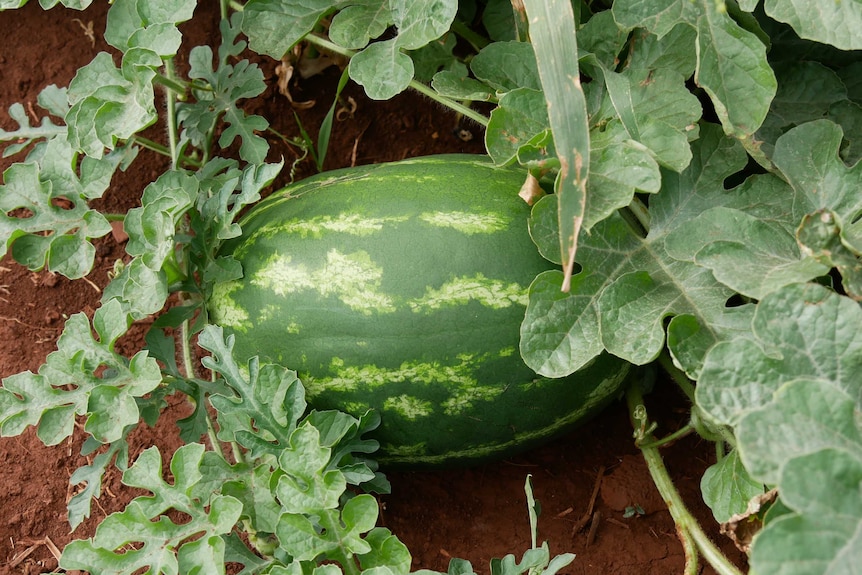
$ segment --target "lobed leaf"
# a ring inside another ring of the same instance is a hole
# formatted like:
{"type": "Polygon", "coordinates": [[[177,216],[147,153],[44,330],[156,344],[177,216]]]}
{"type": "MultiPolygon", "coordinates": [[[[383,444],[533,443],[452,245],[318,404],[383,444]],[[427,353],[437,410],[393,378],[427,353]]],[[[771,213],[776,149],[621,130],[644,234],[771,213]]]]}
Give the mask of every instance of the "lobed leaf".
{"type": "Polygon", "coordinates": [[[195,0],[114,0],[108,12],[104,39],[112,46],[123,52],[133,48],[144,48],[152,51],[165,59],[176,55],[182,40],[182,36],[176,25],[191,19],[196,5],[195,0]]]}
{"type": "Polygon", "coordinates": [[[207,148],[208,136],[221,118],[228,124],[219,137],[219,145],[226,149],[238,137],[241,141],[239,153],[242,159],[253,164],[261,164],[265,161],[269,146],[265,139],[255,133],[266,129],[270,125],[262,116],[248,115],[237,104],[241,100],[257,96],[266,89],[262,72],[257,65],[243,59],[233,64],[229,64],[229,56],[234,54],[237,47],[241,50],[241,44],[236,41],[239,33],[241,16],[237,13],[228,24],[227,20],[221,23],[222,41],[218,61],[213,68],[213,50],[208,46],[198,46],[192,49],[189,58],[190,66],[189,77],[207,82],[209,90],[195,90],[196,101],[192,103],[179,103],[177,109],[178,119],[182,128],[181,139],[183,143],[189,142],[201,149],[207,148]]]}
{"type": "Polygon", "coordinates": [[[281,59],[290,49],[312,30],[321,18],[341,4],[336,0],[249,0],[244,6],[242,14],[242,30],[249,39],[250,48],[258,53],[268,55],[277,60],[281,59]]]}
{"type": "Polygon", "coordinates": [[[764,6],[766,13],[772,18],[790,24],[801,37],[832,45],[844,50],[855,50],[862,49],[862,37],[858,34],[862,24],[862,5],[857,1],[822,3],[812,3],[796,1],[766,0],[764,6]]]}
{"type": "Polygon", "coordinates": [[[57,343],[58,349],[50,354],[37,374],[28,371],[5,378],[0,393],[0,433],[5,436],[20,434],[27,426],[38,425],[37,436],[48,445],[55,445],[71,435],[77,415],[87,416],[84,429],[102,443],[110,443],[123,437],[125,428],[138,422],[139,412],[135,399],[152,391],[162,382],[158,364],[143,351],[128,360],[113,351],[114,343],[129,328],[128,316],[122,312],[120,303],[112,299],[96,311],[92,325],[99,339],[93,339],[90,322],[83,313],[70,316],[57,343]]]}
{"type": "MultiPolygon", "coordinates": [[[[576,371],[604,349],[633,363],[644,364],[656,358],[667,340],[672,356],[690,376],[696,377],[707,349],[716,342],[746,334],[752,306],[725,307],[734,292],[718,282],[709,270],[687,261],[675,259],[668,251],[668,242],[675,229],[712,207],[748,205],[750,197],[725,192],[723,180],[745,166],[746,158],[741,146],[704,125],[699,139],[692,144],[693,160],[681,174],[662,172],[662,191],[651,200],[649,233],[643,238],[619,216],[613,216],[597,224],[580,242],[578,261],[582,270],[574,275],[571,294],[565,297],[553,293],[562,278],[555,271],[540,275],[531,287],[526,317],[521,327],[521,352],[527,364],[543,375],[558,377],[576,371]]],[[[554,238],[554,232],[537,230],[534,224],[531,230],[534,238],[554,238]]],[[[553,218],[533,216],[533,223],[550,222],[553,218]]],[[[548,254],[554,247],[546,245],[541,251],[548,254]]],[[[540,201],[533,211],[545,209],[540,201]]]]}
{"type": "Polygon", "coordinates": [[[726,134],[743,139],[754,133],[763,122],[776,91],[776,82],[774,74],[766,59],[766,47],[757,35],[742,27],[712,0],[619,0],[613,4],[613,15],[618,25],[628,30],[638,27],[646,28],[660,39],[682,23],[692,27],[696,32],[696,57],[695,82],[707,92],[726,134]]]}
{"type": "Polygon", "coordinates": [[[160,57],[153,51],[143,48],[131,48],[124,54],[120,69],[115,67],[111,55],[104,52],[98,54],[91,63],[79,69],[70,84],[67,92],[71,108],[65,118],[68,128],[68,141],[75,149],[95,158],[103,158],[105,148],[114,149],[118,140],[125,140],[156,121],[157,115],[154,105],[153,79],[162,62],[160,57]]]}
{"type": "Polygon", "coordinates": [[[249,361],[245,375],[232,358],[233,337],[229,336],[225,341],[222,328],[210,325],[199,335],[198,344],[212,354],[202,360],[204,366],[220,374],[235,395],[214,395],[209,399],[219,413],[219,437],[225,441],[237,441],[249,449],[251,457],[258,459],[266,455],[276,458],[289,443],[291,435],[306,407],[303,388],[293,371],[271,364],[260,366],[256,358],[249,361]]]}
{"type": "Polygon", "coordinates": [[[192,497],[195,486],[204,478],[201,465],[205,448],[199,444],[188,444],[179,448],[173,456],[170,468],[175,482],[171,485],[162,479],[161,457],[156,447],[146,449],[123,475],[124,484],[150,491],[154,495],[135,498],[122,512],[111,514],[98,526],[94,538],[74,541],[65,548],[59,564],[65,569],[82,569],[94,572],[132,574],[144,569],[153,574],[199,573],[225,573],[224,557],[225,543],[221,536],[230,532],[240,517],[243,504],[231,497],[212,493],[202,500],[192,497]],[[188,520],[178,524],[163,514],[169,510],[174,510],[187,516],[188,520]]]}
{"type": "Polygon", "coordinates": [[[720,343],[708,353],[696,392],[697,402],[713,419],[734,425],[742,461],[753,479],[778,486],[782,504],[791,511],[767,523],[754,542],[751,556],[752,568],[763,573],[832,573],[847,570],[847,558],[859,554],[860,500],[858,487],[862,473],[862,430],[859,423],[862,346],[858,326],[862,320],[862,311],[854,301],[816,284],[793,284],[767,295],[758,305],[752,321],[752,339],[720,343]]]}

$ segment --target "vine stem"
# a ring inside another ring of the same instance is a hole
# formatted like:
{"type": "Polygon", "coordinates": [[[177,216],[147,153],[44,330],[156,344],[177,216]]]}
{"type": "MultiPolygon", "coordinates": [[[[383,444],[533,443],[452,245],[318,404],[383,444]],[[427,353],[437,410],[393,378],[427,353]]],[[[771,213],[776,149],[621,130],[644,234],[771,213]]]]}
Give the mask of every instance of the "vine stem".
{"type": "Polygon", "coordinates": [[[641,450],[654,483],[666,504],[676,525],[679,536],[686,551],[686,573],[696,572],[696,556],[691,555],[697,550],[719,575],[743,575],[739,569],[733,565],[706,535],[697,521],[686,508],[667,471],[657,447],[650,445],[655,439],[643,431],[648,425],[642,394],[637,384],[629,385],[626,397],[632,424],[635,429],[636,443],[641,450]]]}
{"type": "MultiPolygon", "coordinates": [[[[487,117],[465,105],[439,94],[429,87],[422,83],[415,80],[411,80],[408,87],[430,98],[436,102],[468,118],[485,127],[487,127],[489,120],[487,117]]],[[[313,34],[309,34],[303,39],[313,46],[326,52],[337,54],[348,59],[352,58],[356,52],[343,48],[324,38],[313,34]]]]}
{"type": "MultiPolygon", "coordinates": [[[[167,117],[167,128],[172,169],[177,169],[179,161],[179,156],[177,142],[176,102],[176,93],[169,85],[166,89],[167,117]]],[[[168,79],[173,80],[175,76],[172,59],[169,58],[164,61],[165,75],[168,79]]]]}

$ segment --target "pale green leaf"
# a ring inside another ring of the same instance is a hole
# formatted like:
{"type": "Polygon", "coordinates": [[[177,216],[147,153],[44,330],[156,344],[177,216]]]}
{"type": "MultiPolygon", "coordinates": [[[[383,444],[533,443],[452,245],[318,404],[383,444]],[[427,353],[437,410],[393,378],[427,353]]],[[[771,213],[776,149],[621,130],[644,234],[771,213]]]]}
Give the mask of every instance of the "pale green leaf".
{"type": "Polygon", "coordinates": [[[412,0],[390,0],[389,5],[392,15],[393,22],[397,28],[398,33],[396,40],[399,47],[408,50],[416,50],[438,38],[448,31],[457,12],[458,6],[457,0],[427,0],[420,2],[412,0]]]}
{"type": "Polygon", "coordinates": [[[392,12],[388,3],[382,3],[376,0],[361,0],[354,2],[333,16],[329,29],[329,38],[335,43],[352,50],[358,50],[364,48],[370,40],[380,37],[392,23],[392,12]]]}
{"type": "Polygon", "coordinates": [[[250,450],[251,457],[260,458],[268,454],[274,458],[286,447],[298,421],[305,409],[304,390],[294,372],[272,364],[260,366],[256,358],[250,360],[245,374],[236,363],[232,355],[234,337],[230,335],[226,340],[221,327],[210,325],[205,328],[198,339],[198,344],[212,354],[202,360],[204,366],[220,374],[236,395],[230,396],[217,394],[210,397],[211,404],[219,411],[219,437],[225,441],[238,441],[250,450]]]}
{"type": "Polygon", "coordinates": [[[433,76],[431,84],[432,88],[440,95],[458,100],[487,101],[491,99],[494,95],[494,91],[487,85],[471,77],[465,72],[460,72],[453,70],[442,70],[433,76]]]}
{"type": "Polygon", "coordinates": [[[156,271],[160,270],[165,261],[175,250],[174,236],[179,220],[193,204],[198,190],[197,181],[194,176],[180,171],[167,171],[144,189],[141,202],[143,207],[130,209],[124,220],[124,228],[129,237],[126,250],[130,255],[141,258],[146,266],[156,271]]]}
{"type": "MultiPolygon", "coordinates": [[[[726,307],[726,301],[735,293],[717,281],[710,271],[693,263],[674,259],[668,255],[666,245],[668,234],[709,208],[734,202],[734,197],[724,191],[723,180],[745,166],[746,157],[740,146],[711,128],[702,130],[702,137],[693,144],[693,160],[682,174],[663,172],[663,188],[650,202],[651,223],[648,237],[642,238],[618,215],[599,223],[582,239],[577,261],[583,269],[574,276],[571,294],[566,297],[553,293],[554,272],[539,276],[543,283],[534,283],[521,333],[521,353],[530,367],[545,375],[558,377],[577,370],[604,349],[633,363],[647,363],[657,357],[665,343],[665,328],[672,356],[690,376],[696,377],[706,350],[716,342],[736,337],[747,332],[751,306],[726,307]],[[689,336],[693,330],[699,334],[693,342],[689,336]]],[[[533,237],[554,237],[533,229],[533,237]]]]}
{"type": "MultiPolygon", "coordinates": [[[[854,397],[860,380],[852,376],[862,365],[862,331],[858,330],[862,317],[862,311],[855,302],[814,284],[794,284],[767,295],[758,305],[752,323],[754,342],[743,339],[721,343],[709,352],[697,388],[697,402],[716,422],[734,425],[751,410],[762,408],[773,402],[775,395],[784,384],[804,378],[830,382],[850,397],[854,397]]],[[[747,456],[743,448],[743,459],[747,456]]]]}
{"type": "Polygon", "coordinates": [[[717,12],[713,0],[700,0],[705,5],[697,22],[697,46],[698,62],[695,78],[696,82],[708,93],[726,133],[741,138],[753,134],[762,124],[777,89],[775,76],[766,59],[766,48],[757,36],[741,28],[725,13],[717,12]]]}
{"type": "MultiPolygon", "coordinates": [[[[23,105],[19,103],[13,103],[9,109],[9,115],[19,126],[18,130],[6,131],[0,127],[0,142],[13,142],[6,147],[3,152],[4,157],[15,154],[29,146],[34,140],[47,139],[65,135],[66,131],[65,126],[56,125],[48,116],[44,117],[39,126],[32,126],[23,105]]],[[[68,106],[60,114],[65,117],[68,106]]]]}
{"type": "Polygon", "coordinates": [[[707,468],[701,480],[701,489],[704,501],[710,508],[716,521],[722,523],[728,521],[732,515],[745,512],[750,500],[764,492],[764,487],[763,483],[753,480],[740,461],[738,452],[733,450],[718,462],[707,468]]]}
{"type": "Polygon", "coordinates": [[[800,512],[785,515],[767,524],[756,540],[751,553],[751,566],[759,573],[780,573],[788,575],[808,575],[812,574],[835,575],[854,572],[858,568],[862,545],[860,534],[862,507],[859,486],[862,481],[862,460],[858,455],[840,449],[830,448],[787,461],[783,470],[781,484],[781,502],[800,512]]]}
{"type": "Polygon", "coordinates": [[[338,470],[326,470],[331,459],[331,449],[321,444],[318,430],[310,424],[303,424],[294,430],[279,457],[279,466],[285,473],[279,480],[276,490],[278,498],[286,512],[294,514],[315,513],[325,509],[336,509],[339,499],[346,487],[346,481],[342,472],[338,470]]]}
{"type": "MultiPolygon", "coordinates": [[[[191,69],[188,76],[206,81],[212,89],[195,91],[197,102],[178,104],[178,117],[182,130],[181,138],[202,149],[208,141],[208,134],[213,130],[220,119],[228,124],[221,134],[218,143],[223,148],[230,146],[236,138],[240,138],[240,157],[251,164],[263,164],[269,149],[267,141],[255,132],[266,130],[269,124],[262,116],[247,115],[239,105],[239,101],[257,96],[266,89],[262,71],[257,66],[244,59],[231,64],[221,48],[219,61],[213,69],[213,52],[209,46],[199,46],[192,49],[189,57],[191,69]]],[[[221,27],[223,45],[241,47],[236,41],[239,30],[239,15],[235,15],[230,24],[223,22],[221,27]]]]}
{"type": "Polygon", "coordinates": [[[125,265],[120,273],[107,285],[102,294],[101,302],[117,301],[122,307],[123,313],[128,314],[135,320],[142,319],[147,316],[162,310],[168,297],[168,289],[165,271],[147,266],[141,258],[135,258],[129,264],[125,265]]]}
{"type": "MultiPolygon", "coordinates": [[[[760,299],[767,293],[788,284],[812,279],[828,272],[829,268],[812,257],[803,257],[793,231],[787,229],[792,223],[787,219],[778,222],[762,219],[741,209],[726,207],[716,207],[706,211],[679,227],[668,240],[668,251],[674,258],[687,259],[710,269],[718,281],[749,297],[760,299]]],[[[778,192],[784,200],[788,191],[784,186],[771,190],[764,177],[757,181],[766,185],[754,187],[763,192],[764,200],[769,193],[778,192]]]]}
{"type": "Polygon", "coordinates": [[[298,41],[311,31],[322,17],[336,8],[341,3],[335,0],[250,0],[243,6],[242,19],[242,30],[249,39],[250,48],[258,53],[268,55],[279,61],[298,41]]]}
{"type": "Polygon", "coordinates": [[[531,43],[511,41],[509,42],[497,42],[490,44],[473,57],[470,63],[470,68],[477,79],[493,88],[501,94],[520,88],[527,88],[538,91],[542,88],[535,56],[531,43]]]}
{"type": "MultiPolygon", "coordinates": [[[[11,246],[14,259],[33,270],[38,270],[47,265],[48,269],[73,279],[84,277],[92,268],[96,250],[88,240],[106,235],[111,228],[104,216],[86,205],[87,194],[100,195],[95,189],[87,190],[67,165],[68,178],[65,182],[61,179],[66,174],[54,172],[47,166],[45,176],[37,163],[18,163],[9,167],[3,174],[5,184],[0,187],[0,254],[4,254],[11,246]],[[28,212],[26,217],[14,213],[23,208],[28,212]],[[65,198],[71,202],[60,202],[59,198],[65,198]],[[50,180],[51,175],[57,180],[56,184],[50,180]]],[[[72,159],[71,151],[63,138],[58,138],[50,147],[72,159]]],[[[97,185],[93,181],[89,187],[93,189],[97,185]]]]}
{"type": "Polygon", "coordinates": [[[862,163],[849,167],[842,162],[839,153],[842,137],[842,128],[827,120],[819,120],[804,124],[786,133],[776,144],[773,161],[789,182],[799,197],[804,198],[803,215],[822,208],[834,211],[845,221],[852,221],[862,208],[862,197],[858,192],[862,176],[862,163]]]}
{"type": "Polygon", "coordinates": [[[372,548],[369,552],[360,556],[359,561],[364,573],[369,569],[380,568],[388,568],[395,574],[408,574],[411,569],[412,557],[406,545],[402,542],[388,529],[380,527],[375,527],[366,535],[365,540],[372,548]]]}
{"type": "Polygon", "coordinates": [[[140,415],[134,398],[148,394],[162,382],[158,363],[141,351],[129,360],[113,351],[115,340],[128,329],[129,321],[118,302],[110,301],[96,311],[92,326],[99,339],[95,340],[92,334],[90,322],[83,312],[70,317],[57,343],[58,349],[50,354],[37,374],[27,371],[6,378],[0,391],[0,433],[5,436],[20,434],[28,426],[38,426],[37,434],[47,445],[54,445],[71,435],[77,416],[87,416],[84,429],[102,443],[109,443],[122,438],[126,426],[137,424],[140,415]]]}
{"type": "Polygon", "coordinates": [[[691,134],[697,134],[697,122],[701,115],[701,107],[696,97],[686,89],[684,77],[670,70],[651,70],[628,68],[622,73],[604,71],[604,75],[609,103],[605,104],[602,116],[607,119],[619,118],[630,138],[643,144],[661,165],[678,172],[684,170],[691,159],[689,142],[691,134]]]}
{"type": "Polygon", "coordinates": [[[862,3],[857,0],[845,0],[830,2],[808,2],[800,0],[765,0],[765,12],[772,18],[791,25],[800,37],[835,46],[843,50],[862,50],[862,3]]]}
{"type": "Polygon", "coordinates": [[[858,417],[862,387],[862,337],[858,328],[862,319],[862,310],[857,303],[817,284],[794,284],[767,295],[758,305],[752,323],[752,339],[720,343],[708,353],[696,393],[697,403],[715,420],[735,425],[737,444],[743,463],[753,478],[777,486],[787,513],[767,523],[754,542],[751,565],[760,573],[845,573],[862,548],[858,539],[862,506],[858,488],[862,477],[862,433],[858,417]]]}
{"type": "Polygon", "coordinates": [[[644,29],[637,29],[632,32],[632,51],[628,60],[628,66],[637,69],[668,70],[675,71],[687,79],[691,77],[695,70],[697,61],[695,46],[697,33],[692,27],[684,23],[680,23],[675,26],[666,34],[660,38],[644,29]]]}
{"type": "Polygon", "coordinates": [[[610,10],[605,10],[592,16],[577,32],[577,40],[579,51],[582,55],[586,53],[592,54],[605,66],[609,68],[615,68],[620,54],[626,42],[628,34],[617,26],[610,10]]]}
{"type": "Polygon", "coordinates": [[[349,72],[351,79],[363,86],[369,98],[377,100],[385,100],[391,98],[406,89],[414,74],[414,68],[413,63],[409,56],[402,52],[396,38],[374,43],[351,58],[349,65],[349,72]]]}
{"type": "Polygon", "coordinates": [[[372,550],[371,545],[362,538],[363,534],[374,528],[378,515],[378,506],[376,500],[369,494],[360,494],[346,502],[339,514],[336,510],[321,513],[319,520],[323,529],[317,528],[313,522],[303,515],[285,513],[281,516],[276,533],[282,548],[295,559],[302,561],[311,560],[321,555],[333,555],[352,561],[352,555],[360,555],[368,553],[372,550]]]}
{"type": "Polygon", "coordinates": [[[137,47],[149,49],[163,57],[171,57],[176,54],[181,44],[182,36],[176,25],[191,19],[196,5],[195,0],[114,0],[108,12],[105,39],[110,45],[124,52],[130,48],[137,47]]]}
{"type": "Polygon", "coordinates": [[[162,479],[161,457],[156,447],[145,450],[123,476],[124,484],[150,491],[152,495],[135,498],[122,512],[111,514],[99,525],[93,538],[71,542],[64,550],[60,563],[63,568],[131,575],[145,569],[152,573],[189,573],[203,567],[207,573],[224,574],[224,542],[221,536],[230,532],[240,517],[243,504],[231,497],[215,494],[202,500],[191,496],[195,487],[203,478],[201,463],[205,449],[201,444],[188,444],[179,448],[173,456],[170,467],[173,478],[173,485],[162,479]],[[178,524],[163,513],[173,509],[186,516],[186,520],[178,524]]]}
{"type": "Polygon", "coordinates": [[[102,158],[105,148],[113,149],[119,140],[125,140],[154,122],[157,116],[154,104],[154,90],[152,82],[157,68],[161,66],[161,58],[149,49],[131,48],[123,56],[121,68],[116,69],[110,54],[102,52],[89,64],[80,69],[69,85],[68,96],[71,108],[65,118],[68,126],[68,140],[73,147],[92,157],[102,158]]]}
{"type": "Polygon", "coordinates": [[[503,95],[500,99],[498,106],[492,111],[485,135],[485,144],[489,155],[497,166],[509,165],[516,159],[520,148],[548,129],[549,122],[543,92],[527,88],[517,88],[503,95]]]}
{"type": "Polygon", "coordinates": [[[617,0],[613,5],[612,12],[617,25],[624,29],[630,30],[639,27],[645,28],[660,38],[666,35],[678,24],[682,22],[692,22],[696,20],[700,10],[699,2],[692,2],[688,0],[617,0]]]}

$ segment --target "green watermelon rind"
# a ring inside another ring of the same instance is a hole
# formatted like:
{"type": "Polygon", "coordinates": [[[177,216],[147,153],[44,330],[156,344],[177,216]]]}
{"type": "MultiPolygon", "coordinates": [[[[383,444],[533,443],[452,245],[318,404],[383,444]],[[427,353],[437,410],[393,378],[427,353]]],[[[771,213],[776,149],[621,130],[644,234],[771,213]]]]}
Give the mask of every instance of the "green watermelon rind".
{"type": "Polygon", "coordinates": [[[243,264],[244,278],[215,285],[208,299],[211,320],[237,336],[235,353],[240,360],[256,355],[299,371],[312,408],[337,409],[358,415],[369,409],[380,410],[382,423],[375,436],[381,442],[380,462],[393,467],[439,467],[492,459],[527,449],[563,432],[598,411],[618,394],[629,365],[605,354],[574,375],[556,381],[538,376],[523,363],[518,353],[519,328],[526,309],[528,285],[537,274],[555,267],[540,256],[527,233],[528,206],[517,195],[524,176],[520,170],[496,168],[482,156],[444,155],[336,171],[309,178],[273,194],[240,219],[244,235],[225,244],[221,254],[234,256],[243,264]]]}

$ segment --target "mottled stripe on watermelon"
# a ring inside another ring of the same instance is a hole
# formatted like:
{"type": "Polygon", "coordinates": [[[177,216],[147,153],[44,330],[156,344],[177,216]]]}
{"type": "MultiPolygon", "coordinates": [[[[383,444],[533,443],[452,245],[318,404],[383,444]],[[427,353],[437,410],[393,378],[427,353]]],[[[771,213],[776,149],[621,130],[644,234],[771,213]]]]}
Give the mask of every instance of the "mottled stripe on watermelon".
{"type": "Polygon", "coordinates": [[[317,409],[339,409],[357,414],[369,409],[379,409],[383,422],[375,435],[382,445],[381,462],[405,466],[448,465],[510,454],[556,435],[607,403],[620,387],[627,365],[605,355],[581,372],[557,381],[539,377],[523,363],[518,352],[519,328],[525,312],[528,285],[537,274],[553,267],[539,255],[527,232],[528,207],[517,195],[524,176],[519,170],[497,169],[480,156],[437,156],[326,173],[295,184],[264,200],[240,221],[244,236],[226,244],[222,253],[232,253],[243,265],[244,278],[214,286],[209,303],[211,319],[236,335],[236,353],[241,359],[257,355],[298,370],[306,387],[310,404],[317,409]]]}

